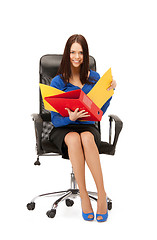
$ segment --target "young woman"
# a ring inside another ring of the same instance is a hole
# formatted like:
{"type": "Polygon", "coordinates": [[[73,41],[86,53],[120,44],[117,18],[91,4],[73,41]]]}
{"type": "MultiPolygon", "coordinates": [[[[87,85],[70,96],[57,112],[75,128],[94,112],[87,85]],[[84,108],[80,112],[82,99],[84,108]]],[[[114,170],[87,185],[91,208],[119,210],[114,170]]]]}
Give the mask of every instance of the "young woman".
{"type": "MultiPolygon", "coordinates": [[[[103,178],[99,155],[100,134],[92,121],[81,121],[78,119],[88,117],[89,113],[84,110],[80,111],[77,107],[74,112],[67,108],[69,117],[62,117],[59,113],[51,112],[51,116],[52,122],[55,127],[50,134],[50,140],[54,142],[58,148],[63,157],[70,159],[79,189],[80,193],[82,209],[82,215],[84,219],[89,221],[94,219],[94,215],[91,203],[87,192],[85,180],[85,160],[90,170],[96,185],[98,195],[96,221],[106,221],[108,216],[106,194],[104,187],[103,178]]],[[[66,92],[78,89],[82,89],[87,94],[93,87],[100,78],[98,73],[89,69],[89,56],[88,45],[85,38],[81,35],[75,35],[71,36],[67,41],[64,51],[63,57],[59,68],[57,76],[52,79],[51,86],[66,92]]],[[[101,109],[105,113],[110,103],[111,97],[101,109]]],[[[115,88],[117,83],[113,80],[109,89],[115,88]]]]}

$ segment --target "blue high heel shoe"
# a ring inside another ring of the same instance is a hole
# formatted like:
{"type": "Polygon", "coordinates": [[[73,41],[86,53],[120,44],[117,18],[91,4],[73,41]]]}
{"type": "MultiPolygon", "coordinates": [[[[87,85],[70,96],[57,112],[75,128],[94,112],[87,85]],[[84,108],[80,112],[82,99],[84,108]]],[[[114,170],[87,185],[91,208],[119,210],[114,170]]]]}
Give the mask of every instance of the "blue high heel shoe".
{"type": "MultiPolygon", "coordinates": [[[[105,222],[107,220],[108,216],[108,208],[106,214],[96,214],[96,220],[99,222],[105,222]],[[103,219],[97,219],[100,215],[102,218],[103,219]]],[[[106,201],[107,203],[107,198],[106,201]]]]}
{"type": "Polygon", "coordinates": [[[84,213],[82,210],[82,216],[84,220],[88,221],[92,221],[94,218],[94,214],[93,212],[91,213],[84,213]],[[93,217],[91,218],[89,218],[89,215],[92,215],[93,217]]]}
{"type": "Polygon", "coordinates": [[[96,214],[96,220],[99,222],[105,222],[107,220],[108,216],[108,210],[106,214],[96,214]],[[97,219],[97,217],[98,217],[101,216],[103,218],[101,219],[97,219]]]}

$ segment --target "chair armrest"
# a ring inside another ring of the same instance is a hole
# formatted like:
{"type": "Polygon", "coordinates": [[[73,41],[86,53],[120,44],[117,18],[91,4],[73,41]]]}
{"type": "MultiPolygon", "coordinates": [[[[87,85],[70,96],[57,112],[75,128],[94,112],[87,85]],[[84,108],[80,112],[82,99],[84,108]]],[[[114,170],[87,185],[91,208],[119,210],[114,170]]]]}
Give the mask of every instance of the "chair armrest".
{"type": "Polygon", "coordinates": [[[35,114],[31,114],[32,119],[33,121],[37,121],[38,122],[43,121],[40,115],[41,114],[33,113],[35,114]]]}
{"type": "Polygon", "coordinates": [[[118,116],[114,115],[110,114],[112,115],[109,115],[110,126],[109,133],[109,143],[111,144],[112,126],[112,122],[114,119],[115,123],[115,134],[113,142],[114,149],[115,148],[118,140],[118,138],[123,126],[123,122],[121,120],[118,116]]]}
{"type": "Polygon", "coordinates": [[[36,146],[37,154],[40,154],[41,150],[41,140],[43,125],[43,121],[40,115],[41,114],[32,114],[31,116],[33,121],[34,121],[35,132],[36,138],[36,146]]]}

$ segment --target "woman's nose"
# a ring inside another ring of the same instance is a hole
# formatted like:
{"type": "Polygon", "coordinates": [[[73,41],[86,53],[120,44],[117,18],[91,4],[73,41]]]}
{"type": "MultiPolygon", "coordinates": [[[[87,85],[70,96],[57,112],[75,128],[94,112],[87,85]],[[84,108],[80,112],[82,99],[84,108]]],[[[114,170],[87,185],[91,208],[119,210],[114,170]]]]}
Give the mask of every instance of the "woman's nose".
{"type": "Polygon", "coordinates": [[[79,58],[79,54],[77,52],[75,56],[77,58],[79,58]]]}

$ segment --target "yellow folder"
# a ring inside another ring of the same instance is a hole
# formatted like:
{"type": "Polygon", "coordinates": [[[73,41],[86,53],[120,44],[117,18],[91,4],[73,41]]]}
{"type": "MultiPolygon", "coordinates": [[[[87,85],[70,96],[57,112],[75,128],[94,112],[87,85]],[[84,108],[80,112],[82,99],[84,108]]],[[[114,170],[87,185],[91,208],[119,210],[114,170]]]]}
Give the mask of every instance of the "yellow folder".
{"type": "Polygon", "coordinates": [[[65,92],[63,91],[62,91],[56,88],[43,84],[40,83],[39,86],[40,84],[40,88],[41,92],[43,101],[45,109],[51,111],[57,112],[45,99],[45,97],[47,97],[60,94],[65,92]]]}
{"type": "Polygon", "coordinates": [[[112,81],[112,78],[111,67],[98,81],[95,85],[87,95],[97,106],[101,109],[101,108],[110,97],[114,94],[114,90],[112,89],[108,91],[107,89],[109,88],[112,81]]]}
{"type": "MultiPolygon", "coordinates": [[[[87,95],[100,109],[110,97],[114,94],[114,90],[112,89],[108,91],[107,89],[109,88],[112,81],[112,78],[111,67],[97,82],[95,85],[87,95]]],[[[58,112],[43,98],[64,93],[64,91],[62,91],[56,88],[43,84],[40,83],[40,88],[45,109],[51,111],[58,112]]]]}

